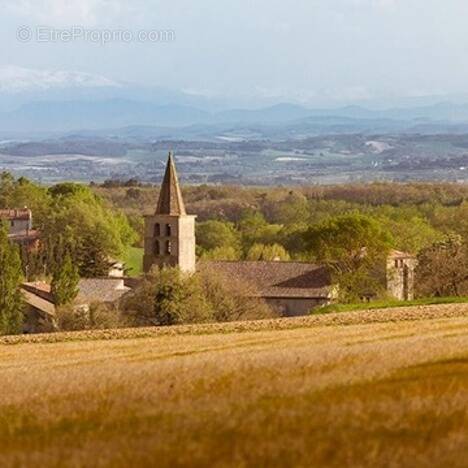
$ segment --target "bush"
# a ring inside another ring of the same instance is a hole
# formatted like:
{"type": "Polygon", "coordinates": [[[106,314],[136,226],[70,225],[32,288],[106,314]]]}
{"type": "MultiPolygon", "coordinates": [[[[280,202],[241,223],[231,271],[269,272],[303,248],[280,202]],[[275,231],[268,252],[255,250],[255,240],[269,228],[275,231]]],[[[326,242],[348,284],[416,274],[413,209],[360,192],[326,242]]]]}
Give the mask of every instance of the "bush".
{"type": "Polygon", "coordinates": [[[177,268],[153,268],[150,273],[146,275],[140,286],[126,296],[122,302],[122,309],[124,313],[133,324],[138,326],[155,325],[162,326],[189,323],[201,323],[213,320],[213,312],[209,303],[207,302],[199,276],[184,274],[177,268]]]}
{"type": "Polygon", "coordinates": [[[468,295],[468,244],[464,243],[461,236],[448,236],[445,240],[435,243],[430,247],[422,250],[418,256],[418,266],[416,270],[416,292],[419,297],[425,297],[464,296],[468,295]]]}
{"type": "Polygon", "coordinates": [[[203,267],[199,272],[192,274],[183,273],[177,268],[155,268],[145,277],[140,286],[125,296],[121,305],[122,311],[132,325],[139,326],[155,325],[160,326],[213,322],[218,321],[222,322],[246,319],[256,319],[272,317],[275,315],[262,300],[256,297],[256,293],[251,288],[232,279],[225,279],[208,267],[203,267]]]}
{"type": "Polygon", "coordinates": [[[270,318],[278,316],[265,302],[264,300],[258,297],[258,291],[252,286],[245,282],[232,278],[227,278],[223,276],[217,271],[215,271],[207,265],[201,265],[199,276],[200,275],[207,299],[213,309],[214,321],[223,322],[242,320],[254,320],[270,318]]]}
{"type": "Polygon", "coordinates": [[[118,328],[126,325],[126,321],[122,318],[118,309],[112,306],[100,303],[96,303],[86,307],[82,307],[74,305],[61,306],[56,309],[57,323],[58,329],[62,331],[69,331],[92,330],[118,328]]]}

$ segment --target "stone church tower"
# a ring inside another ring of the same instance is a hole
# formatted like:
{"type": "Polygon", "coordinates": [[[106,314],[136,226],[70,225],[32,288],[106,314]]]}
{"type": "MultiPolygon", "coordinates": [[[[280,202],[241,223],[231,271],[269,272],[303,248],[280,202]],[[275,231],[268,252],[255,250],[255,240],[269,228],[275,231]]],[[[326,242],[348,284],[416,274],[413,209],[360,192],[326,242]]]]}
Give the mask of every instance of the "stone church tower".
{"type": "Polygon", "coordinates": [[[195,220],[196,216],[188,215],[186,213],[173,158],[170,152],[155,214],[145,217],[144,264],[144,271],[148,272],[153,265],[160,266],[178,266],[182,271],[191,273],[196,271],[195,238],[195,220]]]}

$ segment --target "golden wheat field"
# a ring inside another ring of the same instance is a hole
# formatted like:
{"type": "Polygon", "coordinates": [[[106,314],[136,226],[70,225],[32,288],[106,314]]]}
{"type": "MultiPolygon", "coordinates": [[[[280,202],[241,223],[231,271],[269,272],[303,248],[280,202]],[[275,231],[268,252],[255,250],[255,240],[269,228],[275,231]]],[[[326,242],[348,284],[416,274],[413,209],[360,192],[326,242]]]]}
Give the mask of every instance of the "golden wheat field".
{"type": "Polygon", "coordinates": [[[11,338],[0,340],[0,467],[40,467],[239,466],[323,466],[468,467],[468,304],[357,313],[253,323],[114,332],[104,332],[11,338]]]}

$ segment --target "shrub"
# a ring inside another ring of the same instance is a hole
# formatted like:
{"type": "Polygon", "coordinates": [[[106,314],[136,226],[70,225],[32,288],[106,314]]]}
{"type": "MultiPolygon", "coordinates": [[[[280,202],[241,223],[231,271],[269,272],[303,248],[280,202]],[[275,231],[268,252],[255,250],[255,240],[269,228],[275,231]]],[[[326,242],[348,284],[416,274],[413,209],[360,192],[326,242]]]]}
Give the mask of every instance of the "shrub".
{"type": "Polygon", "coordinates": [[[258,291],[252,285],[234,278],[227,278],[214,270],[207,264],[201,266],[199,275],[200,275],[207,299],[211,306],[214,312],[214,319],[219,322],[224,322],[242,320],[255,320],[276,317],[278,314],[271,309],[258,295],[258,291]]]}
{"type": "Polygon", "coordinates": [[[201,323],[213,320],[213,311],[205,296],[199,275],[191,275],[183,273],[177,268],[153,268],[138,287],[124,298],[122,302],[122,309],[130,321],[135,325],[172,325],[188,323],[201,323]]]}
{"type": "Polygon", "coordinates": [[[58,329],[62,331],[68,331],[91,330],[119,328],[127,324],[116,307],[100,303],[95,303],[87,307],[82,307],[74,305],[69,305],[57,307],[56,312],[58,329]]]}
{"type": "Polygon", "coordinates": [[[416,270],[416,292],[419,297],[426,297],[463,296],[468,294],[468,246],[461,237],[455,235],[447,237],[444,241],[435,243],[430,247],[422,250],[418,257],[418,266],[416,270]]]}
{"type": "Polygon", "coordinates": [[[198,273],[190,274],[183,273],[177,268],[171,268],[153,269],[136,289],[125,296],[121,305],[122,311],[132,325],[141,326],[154,325],[163,326],[168,325],[202,323],[218,321],[222,322],[238,320],[267,318],[275,315],[265,303],[256,296],[256,292],[250,287],[231,278],[224,278],[207,266],[203,266],[198,273]]]}

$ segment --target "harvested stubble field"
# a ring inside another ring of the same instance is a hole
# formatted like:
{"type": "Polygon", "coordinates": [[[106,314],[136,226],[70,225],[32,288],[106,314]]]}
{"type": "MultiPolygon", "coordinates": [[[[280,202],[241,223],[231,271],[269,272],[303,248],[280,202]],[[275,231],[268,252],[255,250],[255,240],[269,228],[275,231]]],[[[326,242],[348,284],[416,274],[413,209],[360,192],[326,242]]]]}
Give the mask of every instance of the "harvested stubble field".
{"type": "Polygon", "coordinates": [[[468,304],[343,314],[286,320],[208,326],[56,335],[0,340],[0,466],[325,466],[468,466],[468,304]]]}

